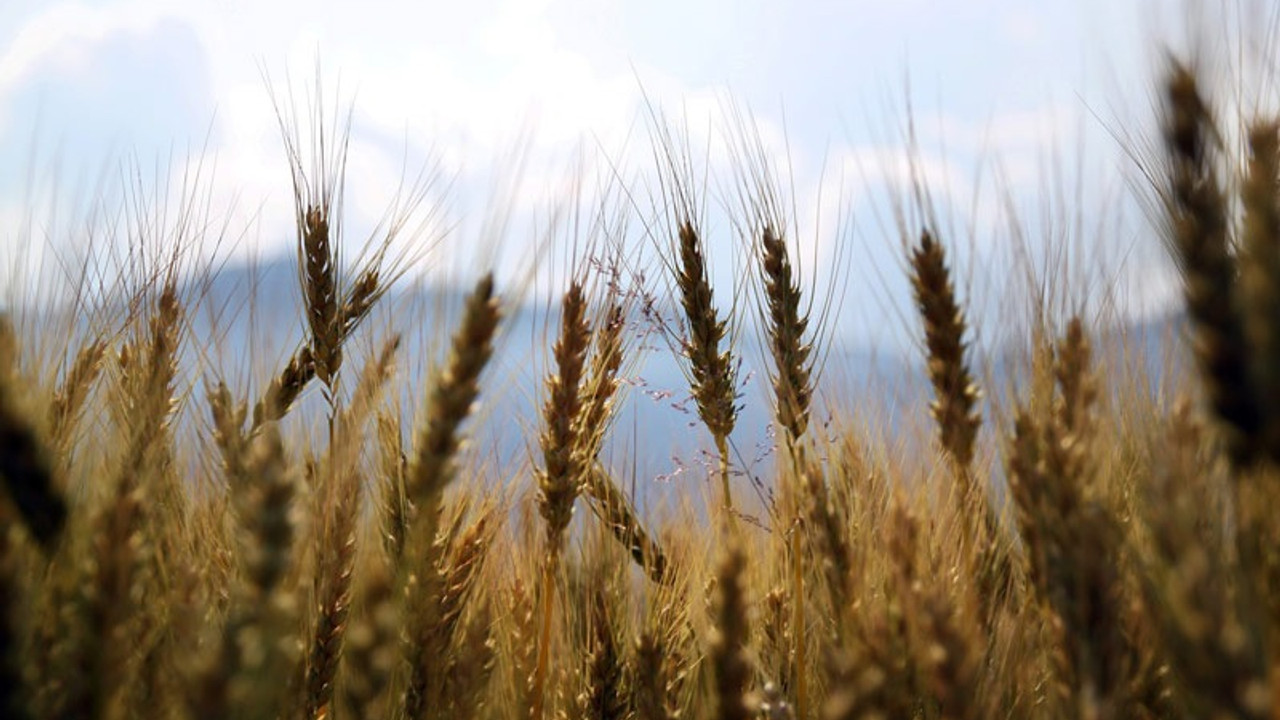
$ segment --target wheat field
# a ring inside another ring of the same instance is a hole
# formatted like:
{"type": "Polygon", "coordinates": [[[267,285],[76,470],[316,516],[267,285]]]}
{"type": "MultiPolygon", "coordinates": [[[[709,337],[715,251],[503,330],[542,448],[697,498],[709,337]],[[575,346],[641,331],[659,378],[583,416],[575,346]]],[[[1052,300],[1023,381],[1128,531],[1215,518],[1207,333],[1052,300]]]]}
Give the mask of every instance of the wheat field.
{"type": "Polygon", "coordinates": [[[559,292],[525,460],[509,468],[472,443],[495,378],[487,371],[518,293],[484,272],[470,279],[464,303],[439,331],[440,356],[406,414],[396,410],[407,349],[394,331],[363,354],[352,345],[406,268],[383,248],[371,247],[354,266],[340,262],[341,157],[313,165],[290,143],[297,230],[296,279],[307,335],[266,382],[243,389],[221,369],[182,361],[202,349],[189,320],[204,310],[183,284],[191,262],[179,253],[150,258],[128,303],[82,308],[78,330],[51,337],[35,323],[8,316],[0,327],[0,712],[4,718],[507,718],[699,719],[1280,718],[1280,711],[1280,473],[1280,126],[1274,118],[1247,117],[1247,160],[1235,163],[1212,110],[1214,89],[1188,64],[1171,61],[1158,86],[1164,128],[1149,178],[1163,239],[1182,273],[1185,337],[1194,365],[1168,397],[1133,391],[1110,378],[1097,350],[1099,318],[1078,315],[1036,326],[1023,385],[1007,397],[983,386],[951,259],[954,240],[929,223],[901,228],[933,423],[923,453],[874,438],[850,417],[819,422],[815,398],[829,310],[797,272],[785,203],[767,181],[745,182],[740,211],[750,289],[714,286],[699,209],[704,198],[671,134],[655,140],[665,208],[649,232],[663,256],[648,273],[665,276],[672,321],[659,328],[687,378],[694,428],[708,447],[706,498],[651,513],[602,457],[620,407],[638,323],[649,322],[650,298],[593,263],[577,262],[559,292]],[[740,351],[731,328],[746,321],[762,327],[775,441],[760,518],[743,510],[752,500],[729,443],[739,421],[740,351]]]}

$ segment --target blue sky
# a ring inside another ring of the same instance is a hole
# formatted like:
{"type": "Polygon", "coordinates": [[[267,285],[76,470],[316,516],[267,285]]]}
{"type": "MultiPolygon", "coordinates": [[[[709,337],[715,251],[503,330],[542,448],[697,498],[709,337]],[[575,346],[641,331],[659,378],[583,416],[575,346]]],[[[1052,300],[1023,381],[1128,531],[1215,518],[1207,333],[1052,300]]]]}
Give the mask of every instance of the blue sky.
{"type": "MultiPolygon", "coordinates": [[[[841,241],[848,244],[846,311],[840,333],[858,341],[880,337],[895,308],[906,308],[900,248],[885,202],[905,176],[908,98],[920,140],[917,164],[941,188],[942,208],[978,315],[1003,303],[1001,245],[1015,242],[1000,198],[1021,209],[1032,248],[1064,230],[1044,221],[1046,167],[1065,168],[1068,185],[1078,172],[1091,205],[1076,233],[1104,223],[1116,237],[1074,251],[1117,271],[1135,312],[1145,312],[1169,298],[1168,273],[1128,204],[1114,198],[1126,188],[1125,160],[1109,130],[1140,128],[1149,115],[1152,75],[1164,39],[1177,36],[1180,3],[1055,0],[774,1],[482,0],[478,2],[302,2],[118,0],[87,2],[8,0],[0,5],[0,268],[9,278],[22,263],[49,264],[85,237],[89,199],[101,196],[108,211],[129,198],[121,189],[139,175],[155,194],[176,193],[184,173],[199,166],[211,211],[240,242],[225,253],[288,252],[293,245],[288,171],[268,87],[301,96],[313,86],[318,57],[328,99],[354,103],[346,224],[353,237],[375,225],[404,175],[434,160],[454,182],[446,204],[443,192],[430,195],[451,234],[434,251],[452,257],[423,267],[465,266],[516,147],[527,153],[519,193],[501,202],[512,211],[504,262],[510,266],[552,208],[567,201],[576,157],[592,169],[650,167],[646,103],[687,121],[692,144],[711,159],[713,174],[728,175],[724,131],[733,109],[751,111],[770,161],[782,169],[796,207],[794,234],[808,271],[822,276],[841,241]]],[[[709,230],[719,278],[734,278],[731,228],[713,225],[709,230]]]]}

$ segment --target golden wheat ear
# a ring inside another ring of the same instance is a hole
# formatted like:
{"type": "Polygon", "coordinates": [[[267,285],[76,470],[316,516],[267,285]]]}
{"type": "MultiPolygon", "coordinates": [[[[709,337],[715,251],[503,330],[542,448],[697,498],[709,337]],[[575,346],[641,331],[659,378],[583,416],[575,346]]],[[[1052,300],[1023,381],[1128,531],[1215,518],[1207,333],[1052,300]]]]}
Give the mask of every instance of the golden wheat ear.
{"type": "Polygon", "coordinates": [[[679,715],[675,692],[674,664],[667,655],[668,648],[661,633],[652,631],[645,631],[636,639],[630,671],[630,682],[631,704],[636,710],[637,720],[675,720],[679,715]]]}
{"type": "Polygon", "coordinates": [[[547,397],[543,410],[544,429],[539,439],[545,467],[538,474],[538,508],[546,524],[547,550],[553,555],[558,555],[581,483],[581,470],[577,465],[575,449],[580,446],[576,433],[581,429],[579,418],[582,405],[580,389],[591,331],[586,314],[586,301],[582,285],[574,282],[563,298],[561,331],[553,350],[557,370],[546,377],[547,397]]]}
{"type": "Polygon", "coordinates": [[[760,251],[761,272],[767,318],[766,329],[770,344],[770,353],[775,369],[773,381],[776,416],[779,426],[783,429],[787,448],[793,452],[798,450],[800,441],[808,427],[812,390],[812,365],[810,357],[812,349],[805,337],[809,321],[808,314],[802,306],[800,292],[785,241],[779,232],[771,226],[765,226],[761,233],[760,251]]]}
{"type": "Polygon", "coordinates": [[[326,198],[317,203],[306,207],[299,216],[299,263],[307,320],[311,336],[311,346],[316,376],[327,386],[332,387],[342,361],[336,252],[330,232],[330,200],[326,198]]]}
{"type": "MultiPolygon", "coordinates": [[[[460,633],[480,631],[459,628],[483,559],[493,539],[491,510],[479,516],[459,538],[439,530],[444,510],[444,492],[457,476],[458,455],[463,443],[461,428],[470,415],[480,390],[479,379],[493,352],[493,341],[501,315],[491,273],[479,279],[466,301],[461,324],[452,339],[445,365],[431,380],[421,423],[407,465],[399,459],[398,429],[394,439],[384,440],[393,472],[403,472],[403,486],[383,487],[395,494],[382,499],[380,524],[387,532],[388,559],[396,573],[406,639],[400,648],[406,672],[397,702],[404,717],[420,717],[430,708],[463,702],[461,685],[447,683],[450,655],[460,633]]],[[[469,648],[467,657],[483,668],[490,664],[475,654],[483,648],[469,648]]]]}
{"type": "Polygon", "coordinates": [[[981,420],[977,407],[979,392],[967,363],[966,320],[956,298],[943,246],[926,230],[911,252],[911,281],[918,309],[924,325],[927,353],[927,370],[936,395],[930,410],[938,427],[940,444],[962,474],[968,475],[973,461],[975,443],[981,420]]]}
{"type": "MultiPolygon", "coordinates": [[[[220,644],[195,676],[188,691],[188,706],[192,717],[207,720],[226,717],[246,717],[283,710],[284,686],[271,678],[287,671],[291,661],[286,646],[290,639],[290,589],[283,586],[284,577],[290,567],[294,530],[292,511],[296,489],[278,429],[274,424],[264,427],[228,470],[231,502],[242,530],[240,548],[245,579],[233,590],[231,611],[223,628],[220,644]]],[[[215,419],[225,416],[217,408],[226,406],[224,397],[213,402],[215,419]]],[[[211,399],[221,398],[226,387],[210,391],[211,399]]],[[[244,404],[239,405],[238,418],[243,420],[244,404]]],[[[237,426],[229,437],[239,437],[237,426]]]]}
{"type": "Polygon", "coordinates": [[[937,428],[938,443],[949,464],[955,487],[954,495],[959,515],[965,522],[962,548],[976,576],[985,616],[990,620],[993,613],[1009,598],[1014,568],[1007,540],[1001,529],[997,511],[974,468],[975,445],[982,420],[978,406],[982,396],[969,365],[968,323],[959,302],[943,245],[926,229],[910,252],[911,282],[918,312],[924,326],[927,372],[935,395],[929,409],[937,428]]]}
{"type": "Polygon", "coordinates": [[[548,375],[545,382],[547,396],[542,411],[543,426],[540,441],[544,466],[537,471],[538,509],[545,525],[545,541],[541,602],[542,610],[539,648],[530,697],[530,718],[539,720],[543,717],[554,613],[554,592],[565,536],[582,482],[582,473],[575,449],[581,446],[577,437],[581,407],[581,384],[591,331],[587,315],[586,298],[582,284],[574,280],[562,299],[560,333],[553,348],[556,370],[548,375]]]}
{"type": "Polygon", "coordinates": [[[1098,392],[1090,344],[1079,318],[1073,318],[1054,350],[1053,371],[1058,389],[1052,405],[1038,416],[1019,408],[1010,449],[1010,486],[1026,551],[1028,575],[1043,608],[1055,628],[1052,657],[1059,690],[1055,703],[1078,704],[1096,714],[1107,708],[1127,708],[1131,682],[1124,658],[1130,653],[1122,616],[1122,579],[1118,569],[1124,548],[1121,524],[1097,498],[1096,479],[1099,469],[1095,411],[1098,392]]]}
{"type": "Polygon", "coordinates": [[[492,274],[487,274],[478,281],[467,300],[461,324],[453,338],[445,367],[432,381],[426,402],[425,417],[416,436],[410,460],[404,472],[404,498],[384,498],[383,504],[385,516],[382,521],[387,530],[394,561],[399,564],[407,548],[415,548],[420,552],[427,552],[434,542],[442,509],[443,492],[457,474],[457,456],[463,440],[460,430],[472,411],[479,392],[479,379],[493,352],[493,341],[501,315],[492,274]]]}
{"type": "Polygon", "coordinates": [[[653,582],[662,583],[669,581],[667,570],[668,560],[660,544],[647,532],[624,494],[597,462],[585,470],[583,489],[590,500],[593,509],[612,535],[627,551],[637,566],[643,569],[653,582]]]}

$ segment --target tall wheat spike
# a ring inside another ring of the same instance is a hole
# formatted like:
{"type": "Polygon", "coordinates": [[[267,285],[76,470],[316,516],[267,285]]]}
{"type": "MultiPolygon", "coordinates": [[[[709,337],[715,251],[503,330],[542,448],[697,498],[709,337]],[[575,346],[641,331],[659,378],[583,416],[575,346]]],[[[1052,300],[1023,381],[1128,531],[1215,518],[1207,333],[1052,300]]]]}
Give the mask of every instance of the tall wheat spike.
{"type": "Polygon", "coordinates": [[[596,583],[590,592],[589,627],[591,642],[584,661],[584,687],[578,698],[578,708],[581,716],[609,720],[622,720],[629,716],[623,684],[624,669],[620,645],[617,640],[611,617],[611,600],[603,583],[596,583]]]}
{"type": "Polygon", "coordinates": [[[1093,452],[1094,405],[1098,395],[1092,365],[1090,344],[1078,317],[1073,319],[1055,349],[1054,370],[1059,392],[1049,417],[1034,418],[1025,409],[1018,412],[1010,468],[1011,487],[1028,551],[1029,573],[1038,593],[1060,626],[1057,651],[1054,656],[1062,700],[1077,704],[1071,712],[1107,715],[1117,713],[1129,706],[1130,668],[1126,666],[1127,647],[1119,604],[1121,579],[1117,571],[1121,542],[1120,528],[1109,512],[1091,493],[1097,471],[1093,452]]]}
{"type": "Polygon", "coordinates": [[[441,707],[461,704],[468,699],[459,695],[461,688],[449,678],[451,663],[456,664],[460,655],[485,652],[482,647],[458,647],[464,612],[474,592],[477,578],[493,540],[492,513],[487,511],[478,516],[448,547],[442,537],[439,542],[441,558],[440,564],[426,567],[411,581],[405,601],[406,643],[404,649],[409,674],[403,697],[402,710],[405,718],[442,717],[441,707]]]}
{"type": "Polygon", "coordinates": [[[1186,306],[1196,334],[1195,352],[1210,404],[1221,421],[1230,457],[1237,465],[1250,465],[1256,458],[1258,437],[1262,422],[1238,296],[1237,265],[1230,251],[1226,200],[1215,168],[1219,139],[1207,105],[1200,92],[1195,74],[1185,66],[1175,65],[1166,86],[1165,141],[1170,164],[1167,200],[1169,241],[1179,259],[1183,277],[1186,306]]]}
{"type": "Polygon", "coordinates": [[[805,337],[808,327],[808,315],[802,306],[798,281],[794,274],[785,241],[773,226],[765,226],[761,233],[761,268],[768,322],[766,328],[775,369],[773,382],[777,419],[783,430],[788,450],[795,450],[808,427],[812,390],[812,365],[810,357],[812,349],[805,337]]]}
{"type": "Polygon", "coordinates": [[[928,375],[935,394],[929,408],[938,430],[938,442],[949,461],[957,485],[955,496],[959,514],[966,524],[962,545],[966,553],[973,551],[969,561],[977,582],[988,620],[1009,594],[1014,572],[996,510],[973,468],[976,440],[981,425],[980,394],[969,365],[966,318],[958,301],[943,245],[927,230],[923,230],[918,243],[910,251],[911,281],[918,311],[924,326],[928,375]]]}
{"type": "Polygon", "coordinates": [[[306,315],[311,337],[311,350],[316,375],[331,391],[342,361],[342,345],[340,336],[339,295],[336,252],[330,233],[330,205],[326,197],[316,204],[310,205],[300,212],[298,249],[302,291],[305,299],[306,315]]]}
{"type": "Polygon", "coordinates": [[[544,466],[538,471],[538,509],[545,523],[545,541],[541,602],[542,612],[538,656],[532,685],[530,717],[534,720],[542,720],[545,704],[545,692],[553,619],[555,582],[566,531],[582,481],[582,473],[575,450],[579,446],[576,432],[580,427],[581,394],[580,388],[591,331],[586,314],[586,300],[582,284],[574,280],[562,299],[560,334],[552,350],[557,369],[546,378],[547,396],[542,411],[543,429],[540,438],[544,466]]]}
{"type": "MultiPolygon", "coordinates": [[[[935,394],[931,411],[939,430],[941,446],[954,462],[964,482],[968,482],[976,438],[981,421],[977,407],[979,392],[966,362],[966,324],[963,312],[958,305],[942,245],[926,230],[921,235],[919,244],[911,250],[912,284],[918,309],[924,323],[929,375],[935,394]]],[[[963,493],[967,496],[972,489],[965,487],[963,493]]]]}
{"type": "Polygon", "coordinates": [[[399,534],[399,539],[392,542],[397,561],[403,556],[406,540],[421,552],[433,545],[442,509],[443,492],[457,474],[457,457],[462,441],[459,429],[471,413],[479,392],[479,379],[493,352],[493,341],[501,315],[492,274],[486,274],[476,284],[467,299],[461,324],[452,339],[449,356],[441,372],[432,379],[425,407],[425,417],[416,436],[406,474],[404,491],[410,512],[407,517],[389,519],[392,535],[399,534]]]}
{"type": "MultiPolygon", "coordinates": [[[[290,563],[294,529],[291,513],[296,488],[285,458],[283,444],[276,425],[265,426],[234,465],[237,476],[228,476],[233,503],[243,534],[240,545],[245,577],[233,596],[233,606],[223,629],[220,648],[208,666],[199,673],[189,696],[189,710],[194,717],[210,719],[225,717],[266,718],[283,710],[284,692],[274,677],[287,671],[290,657],[281,647],[290,639],[282,633],[289,621],[281,609],[289,604],[283,597],[290,591],[279,587],[290,563]]],[[[236,414],[243,421],[243,403],[236,414]]]]}
{"type": "Polygon", "coordinates": [[[466,300],[461,323],[454,335],[444,367],[432,379],[421,424],[405,474],[404,504],[385,498],[382,506],[397,511],[381,521],[393,538],[389,541],[406,615],[408,643],[401,648],[409,674],[400,703],[406,717],[419,717],[425,710],[447,699],[439,685],[446,667],[444,659],[480,561],[491,538],[486,532],[483,517],[472,527],[473,539],[461,541],[449,566],[442,567],[449,548],[438,534],[443,508],[443,493],[457,476],[457,457],[462,443],[461,426],[470,415],[479,393],[479,378],[493,353],[493,341],[501,315],[491,273],[479,280],[466,300]]]}
{"type": "Polygon", "coordinates": [[[736,424],[737,410],[735,401],[736,375],[732,354],[728,349],[720,350],[726,338],[728,323],[720,318],[715,307],[700,234],[688,218],[680,223],[678,234],[679,264],[675,268],[677,285],[689,335],[684,344],[684,352],[688,358],[691,377],[691,390],[697,404],[699,416],[712,435],[719,455],[722,503],[727,519],[733,520],[733,504],[729,478],[729,453],[728,440],[736,424]]]}
{"type": "Polygon", "coordinates": [[[386,717],[389,707],[387,694],[401,657],[401,649],[397,642],[401,634],[401,618],[394,600],[394,579],[386,558],[374,559],[364,572],[357,596],[359,611],[348,628],[342,661],[344,682],[341,687],[344,701],[348,713],[357,718],[386,717]]]}
{"type": "MultiPolygon", "coordinates": [[[[785,241],[774,225],[766,224],[761,232],[760,247],[764,304],[767,317],[765,327],[774,366],[772,378],[776,419],[783,432],[785,451],[791,477],[801,478],[805,471],[806,460],[801,443],[808,426],[813,389],[812,378],[811,346],[805,336],[808,329],[808,312],[802,307],[800,290],[785,241]]],[[[804,580],[803,537],[805,526],[797,507],[797,516],[789,532],[792,561],[792,590],[793,676],[795,680],[795,710],[801,718],[807,717],[808,708],[806,644],[807,640],[804,580]]],[[[825,495],[825,490],[804,484],[802,478],[800,491],[807,487],[825,495]]],[[[825,481],[824,477],[810,475],[809,480],[825,481]]]]}

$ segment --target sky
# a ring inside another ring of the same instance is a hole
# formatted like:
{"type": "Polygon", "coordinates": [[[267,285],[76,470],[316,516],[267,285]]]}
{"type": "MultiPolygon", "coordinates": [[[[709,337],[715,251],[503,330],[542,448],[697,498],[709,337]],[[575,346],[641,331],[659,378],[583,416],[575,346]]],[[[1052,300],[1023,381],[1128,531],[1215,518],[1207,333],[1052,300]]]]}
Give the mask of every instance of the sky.
{"type": "Polygon", "coordinates": [[[344,213],[348,241],[372,235],[399,191],[423,178],[423,201],[404,241],[440,239],[410,273],[425,277],[491,262],[514,278],[554,219],[574,210],[574,198],[615,180],[638,207],[651,208],[654,116],[686,133],[692,155],[708,166],[706,235],[719,288],[741,278],[741,239],[719,207],[734,207],[735,151],[749,126],[791,212],[792,241],[819,297],[838,287],[843,309],[836,333],[858,343],[884,338],[887,325],[909,323],[902,244],[890,212],[913,163],[930,183],[939,221],[977,315],[999,317],[1019,244],[1050,268],[1078,268],[1091,292],[1117,296],[1137,314],[1168,305],[1172,287],[1167,264],[1126,197],[1135,170],[1116,136],[1146,127],[1162,49],[1177,39],[1183,3],[1103,0],[816,0],[788,3],[753,0],[516,0],[365,2],[99,0],[94,2],[7,0],[0,4],[0,282],[41,286],[81,255],[130,240],[130,226],[163,227],[183,221],[181,197],[198,197],[207,229],[201,251],[232,259],[293,253],[291,186],[277,110],[304,107],[319,86],[324,108],[350,109],[351,131],[344,213]],[[914,153],[906,140],[909,119],[916,139],[914,153]]]}

